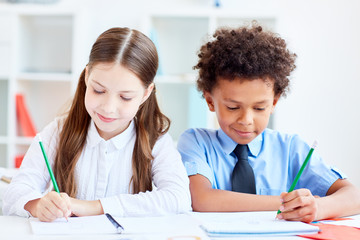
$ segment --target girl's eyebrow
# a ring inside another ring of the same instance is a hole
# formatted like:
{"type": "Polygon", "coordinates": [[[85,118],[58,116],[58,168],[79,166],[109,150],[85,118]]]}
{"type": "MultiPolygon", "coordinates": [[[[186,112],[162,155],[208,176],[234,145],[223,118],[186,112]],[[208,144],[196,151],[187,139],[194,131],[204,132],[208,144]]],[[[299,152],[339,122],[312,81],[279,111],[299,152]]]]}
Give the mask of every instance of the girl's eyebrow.
{"type": "Polygon", "coordinates": [[[106,88],[106,87],[102,85],[102,84],[97,81],[93,79],[93,82],[98,85],[104,88],[106,88]]]}
{"type": "MultiPolygon", "coordinates": [[[[124,91],[119,91],[119,93],[133,93],[137,91],[132,90],[126,90],[124,91]]],[[[97,81],[93,79],[93,82],[98,85],[105,89],[107,89],[107,88],[97,81]]]]}

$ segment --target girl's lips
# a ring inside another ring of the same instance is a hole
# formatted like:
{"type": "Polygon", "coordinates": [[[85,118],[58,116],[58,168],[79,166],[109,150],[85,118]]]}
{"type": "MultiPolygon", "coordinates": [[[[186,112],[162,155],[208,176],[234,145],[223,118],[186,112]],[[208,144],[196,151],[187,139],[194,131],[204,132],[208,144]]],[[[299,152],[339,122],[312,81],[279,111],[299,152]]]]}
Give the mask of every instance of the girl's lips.
{"type": "Polygon", "coordinates": [[[98,113],[97,114],[100,120],[104,121],[102,122],[107,122],[107,123],[117,120],[114,118],[107,118],[98,113]]]}

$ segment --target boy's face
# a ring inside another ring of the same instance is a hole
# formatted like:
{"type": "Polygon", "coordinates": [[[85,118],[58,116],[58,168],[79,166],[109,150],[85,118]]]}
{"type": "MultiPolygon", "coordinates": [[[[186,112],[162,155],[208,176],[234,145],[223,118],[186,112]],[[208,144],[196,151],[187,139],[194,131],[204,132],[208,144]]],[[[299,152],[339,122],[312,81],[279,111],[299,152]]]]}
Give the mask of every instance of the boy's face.
{"type": "Polygon", "coordinates": [[[248,144],[255,138],[264,131],[268,124],[270,116],[273,111],[280,96],[274,96],[274,86],[273,81],[269,80],[264,81],[263,79],[246,80],[235,79],[231,81],[221,78],[219,78],[216,86],[213,88],[212,92],[204,92],[204,96],[207,102],[210,111],[216,112],[217,118],[220,126],[225,133],[236,142],[239,144],[248,144]]]}

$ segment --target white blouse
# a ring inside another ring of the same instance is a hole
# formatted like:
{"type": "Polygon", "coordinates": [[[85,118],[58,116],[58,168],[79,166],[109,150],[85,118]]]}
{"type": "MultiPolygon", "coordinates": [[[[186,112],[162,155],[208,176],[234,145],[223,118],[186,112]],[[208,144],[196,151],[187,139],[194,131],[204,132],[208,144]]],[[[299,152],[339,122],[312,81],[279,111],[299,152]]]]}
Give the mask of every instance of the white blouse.
{"type": "MultiPolygon", "coordinates": [[[[167,133],[159,138],[152,151],[154,159],[152,163],[152,170],[153,190],[137,194],[132,194],[132,187],[129,183],[132,176],[132,156],[136,135],[134,122],[132,122],[126,130],[120,134],[107,141],[100,137],[93,121],[91,121],[85,146],[77,163],[75,171],[75,177],[78,187],[77,198],[83,200],[100,200],[105,213],[110,213],[116,216],[133,216],[160,215],[185,212],[191,210],[191,200],[189,188],[189,181],[179,153],[176,149],[170,135],[167,133]]],[[[4,215],[30,216],[30,212],[25,211],[24,206],[28,201],[40,198],[52,189],[52,183],[40,148],[38,135],[36,135],[24,158],[19,173],[13,178],[5,193],[3,201],[3,211],[4,215]]],[[[50,164],[54,165],[55,152],[59,138],[59,120],[54,120],[40,133],[50,164]]]]}

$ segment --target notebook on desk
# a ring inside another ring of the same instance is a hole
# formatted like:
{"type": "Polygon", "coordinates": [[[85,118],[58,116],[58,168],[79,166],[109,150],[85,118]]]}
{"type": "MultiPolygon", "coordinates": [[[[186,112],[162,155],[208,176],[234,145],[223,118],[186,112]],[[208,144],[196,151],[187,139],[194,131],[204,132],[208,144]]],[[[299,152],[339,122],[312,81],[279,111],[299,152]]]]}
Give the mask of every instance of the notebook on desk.
{"type": "Polygon", "coordinates": [[[58,219],[52,222],[42,222],[35,218],[30,218],[30,223],[33,234],[42,235],[66,235],[89,234],[114,234],[119,233],[117,229],[108,218],[106,215],[97,215],[99,216],[83,217],[72,217],[68,218],[68,222],[65,218],[58,219]]]}
{"type": "MultiPolygon", "coordinates": [[[[175,215],[171,215],[152,217],[114,217],[114,220],[124,228],[122,234],[131,238],[136,237],[136,239],[166,240],[173,239],[173,240],[188,239],[208,240],[208,237],[198,225],[194,218],[186,214],[179,214],[175,215]],[[135,236],[146,236],[146,238],[138,237],[135,236]]],[[[82,235],[86,236],[96,234],[110,234],[118,232],[111,222],[110,222],[104,214],[99,216],[81,217],[69,218],[69,223],[64,219],[59,219],[53,222],[41,222],[35,218],[30,218],[30,223],[33,234],[46,235],[77,235],[82,239],[82,235]]],[[[101,239],[100,235],[96,235],[101,239]]]]}
{"type": "Polygon", "coordinates": [[[296,222],[280,220],[275,220],[276,212],[239,212],[235,213],[191,213],[198,220],[201,227],[210,237],[223,236],[249,236],[259,235],[263,236],[268,235],[270,236],[287,235],[310,234],[319,232],[319,227],[300,222],[296,222]]]}

